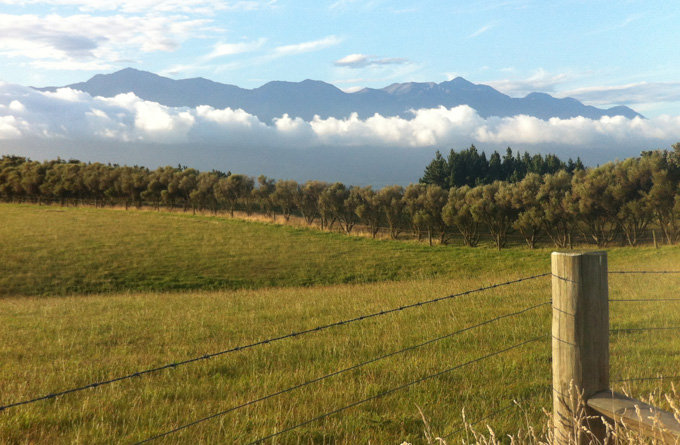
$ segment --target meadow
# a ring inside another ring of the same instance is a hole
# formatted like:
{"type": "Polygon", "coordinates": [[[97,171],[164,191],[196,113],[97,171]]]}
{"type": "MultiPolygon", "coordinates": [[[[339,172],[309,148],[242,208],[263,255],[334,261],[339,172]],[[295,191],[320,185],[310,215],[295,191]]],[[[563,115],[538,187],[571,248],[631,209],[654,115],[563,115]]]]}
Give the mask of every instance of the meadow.
{"type": "MultiPolygon", "coordinates": [[[[301,228],[182,214],[22,205],[0,205],[0,401],[2,405],[312,327],[522,277],[549,271],[549,249],[476,249],[352,237],[301,228]]],[[[550,277],[543,277],[288,339],[89,390],[0,412],[0,443],[132,443],[242,403],[391,352],[550,300],[550,277]]],[[[519,427],[546,425],[543,409],[550,409],[550,341],[548,337],[346,410],[281,435],[265,443],[427,443],[427,434],[447,436],[450,444],[470,435],[459,430],[464,417],[473,423],[518,400],[520,404],[486,421],[499,435],[516,433],[519,427]]],[[[543,306],[368,365],[221,416],[160,439],[157,443],[246,443],[406,383],[550,332],[550,306],[543,306]]],[[[611,381],[676,374],[679,339],[675,330],[613,332],[611,381]]],[[[680,302],[611,302],[611,328],[680,327],[680,302]]],[[[609,248],[609,270],[680,270],[680,250],[672,247],[609,248]]],[[[610,290],[612,299],[667,298],[677,295],[679,275],[611,275],[610,290]]],[[[672,381],[641,380],[611,384],[636,396],[670,390],[672,381]]]]}

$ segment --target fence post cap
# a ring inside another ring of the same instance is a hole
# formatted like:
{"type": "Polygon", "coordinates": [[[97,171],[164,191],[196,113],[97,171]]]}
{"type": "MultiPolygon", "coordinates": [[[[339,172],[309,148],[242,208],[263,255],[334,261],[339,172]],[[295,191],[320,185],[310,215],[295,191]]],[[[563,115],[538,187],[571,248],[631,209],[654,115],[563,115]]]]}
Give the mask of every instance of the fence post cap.
{"type": "Polygon", "coordinates": [[[557,251],[552,252],[552,256],[606,256],[608,252],[604,251],[567,251],[563,252],[557,251]]]}

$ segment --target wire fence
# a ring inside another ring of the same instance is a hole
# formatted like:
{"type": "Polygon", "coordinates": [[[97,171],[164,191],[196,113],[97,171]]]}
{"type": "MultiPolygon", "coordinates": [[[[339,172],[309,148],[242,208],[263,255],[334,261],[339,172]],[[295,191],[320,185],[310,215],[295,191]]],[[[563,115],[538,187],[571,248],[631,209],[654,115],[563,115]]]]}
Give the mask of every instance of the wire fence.
{"type": "MultiPolygon", "coordinates": [[[[564,280],[567,279],[548,273],[544,273],[502,282],[441,297],[420,301],[318,326],[233,347],[224,350],[174,362],[121,376],[37,397],[0,406],[1,411],[119,382],[177,367],[240,351],[244,351],[275,342],[299,337],[309,334],[439,302],[549,276],[564,280]]],[[[382,360],[422,348],[426,346],[499,321],[521,315],[548,305],[552,306],[552,302],[548,300],[511,312],[505,313],[451,332],[355,364],[230,407],[149,437],[137,443],[144,444],[179,432],[194,426],[233,412],[331,378],[354,371],[382,360]]],[[[277,437],[326,418],[406,389],[423,382],[428,381],[545,339],[555,337],[551,335],[539,335],[518,342],[511,345],[454,365],[434,373],[422,376],[402,384],[317,415],[262,437],[249,443],[257,444],[277,437]]],[[[519,405],[516,399],[513,402],[496,410],[477,420],[447,434],[444,439],[460,433],[471,426],[493,418],[519,405]]],[[[625,327],[610,329],[610,333],[617,333],[680,330],[678,326],[647,326],[645,327],[625,327]]],[[[625,378],[611,381],[615,383],[654,380],[675,380],[680,379],[678,375],[657,375],[625,378]]],[[[679,298],[610,299],[611,302],[659,302],[680,301],[680,297],[679,298]]],[[[611,271],[610,274],[680,274],[680,271],[611,271]]]]}
{"type": "Polygon", "coordinates": [[[367,398],[352,403],[297,424],[253,441],[248,445],[254,445],[301,427],[354,407],[386,396],[398,391],[408,388],[418,383],[438,377],[456,370],[482,361],[542,339],[548,338],[548,336],[542,335],[513,345],[511,346],[457,365],[430,375],[425,376],[367,398]]]}
{"type": "Polygon", "coordinates": [[[443,340],[506,318],[517,316],[551,303],[548,301],[511,313],[505,314],[465,328],[428,340],[424,342],[383,355],[334,372],[259,398],[213,414],[152,437],[140,443],[142,443],[166,436],[198,424],[221,416],[234,411],[309,385],[365,366],[379,361],[388,358],[426,346],[439,341],[443,340]]]}
{"type": "Polygon", "coordinates": [[[291,338],[322,331],[331,328],[341,326],[414,308],[489,290],[543,277],[551,274],[545,273],[494,284],[429,300],[412,303],[335,322],[262,340],[216,352],[195,357],[131,373],[126,375],[81,386],[37,397],[0,406],[0,411],[16,407],[50,399],[81,391],[95,388],[126,380],[193,363],[236,352],[245,350],[291,338]]]}
{"type": "MultiPolygon", "coordinates": [[[[676,331],[680,330],[680,326],[646,326],[644,327],[625,327],[610,329],[610,333],[618,334],[623,333],[655,332],[660,331],[676,331]]],[[[671,381],[680,379],[680,375],[660,375],[656,376],[651,376],[629,377],[612,380],[611,383],[624,383],[654,381],[671,381]]],[[[680,302],[680,298],[672,297],[668,298],[616,298],[607,300],[614,303],[657,303],[680,302]]],[[[609,274],[616,275],[675,275],[680,274],[680,271],[672,270],[660,270],[656,271],[642,270],[620,270],[618,271],[609,271],[609,274]]]]}

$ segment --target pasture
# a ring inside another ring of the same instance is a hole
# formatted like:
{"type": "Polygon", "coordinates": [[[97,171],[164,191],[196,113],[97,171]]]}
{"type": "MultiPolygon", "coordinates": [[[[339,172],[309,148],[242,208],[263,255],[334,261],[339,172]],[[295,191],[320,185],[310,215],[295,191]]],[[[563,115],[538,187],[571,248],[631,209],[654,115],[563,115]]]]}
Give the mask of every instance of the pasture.
{"type": "MultiPolygon", "coordinates": [[[[494,249],[433,246],[409,242],[371,240],[297,228],[203,216],[135,211],[0,205],[0,404],[7,404],[264,339],[513,279],[548,272],[550,249],[494,249]]],[[[490,319],[543,303],[550,300],[550,277],[544,277],[339,326],[108,385],[0,412],[0,443],[132,443],[254,399],[490,319]]],[[[550,409],[550,341],[547,337],[326,417],[274,438],[266,443],[427,443],[424,430],[460,443],[463,408],[467,420],[473,423],[519,399],[521,404],[487,420],[498,435],[515,434],[520,427],[545,425],[544,409],[550,409]]],[[[394,356],[215,418],[163,438],[158,443],[246,443],[415,380],[550,332],[550,307],[545,305],[394,356]]],[[[612,380],[677,374],[678,341],[677,330],[612,332],[612,380]]],[[[680,327],[680,302],[611,302],[611,328],[680,327]]],[[[677,295],[680,275],[611,275],[610,290],[612,299],[665,298],[677,295]]],[[[680,251],[675,247],[609,249],[610,270],[680,270],[680,251]]],[[[670,380],[612,383],[636,396],[671,389],[670,380]]]]}

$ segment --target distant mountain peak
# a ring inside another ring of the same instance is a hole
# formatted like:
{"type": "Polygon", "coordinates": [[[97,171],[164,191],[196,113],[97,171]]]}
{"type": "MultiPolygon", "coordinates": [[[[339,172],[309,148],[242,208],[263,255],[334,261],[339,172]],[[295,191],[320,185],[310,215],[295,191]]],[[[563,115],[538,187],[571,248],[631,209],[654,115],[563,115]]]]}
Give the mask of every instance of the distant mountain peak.
{"type": "Polygon", "coordinates": [[[448,83],[456,84],[461,85],[474,85],[473,83],[463,78],[463,77],[458,76],[453,79],[451,79],[448,83]]]}
{"type": "MultiPolygon", "coordinates": [[[[246,89],[201,78],[175,80],[152,73],[129,67],[109,74],[99,74],[85,82],[73,84],[68,87],[86,92],[93,96],[111,97],[123,93],[131,92],[145,100],[157,102],[167,106],[190,107],[208,105],[218,108],[242,109],[267,122],[284,114],[309,120],[315,116],[345,118],[356,112],[362,119],[374,115],[409,117],[412,109],[445,107],[449,108],[461,105],[467,105],[475,109],[482,117],[497,116],[504,117],[522,114],[534,116],[541,119],[583,117],[597,119],[603,116],[621,115],[628,118],[643,117],[638,113],[624,105],[605,110],[585,105],[573,98],[556,98],[546,93],[534,92],[523,98],[514,98],[502,93],[487,85],[473,83],[459,76],[439,84],[432,82],[416,82],[394,83],[381,89],[365,88],[353,93],[346,93],[331,84],[318,80],[306,79],[300,82],[272,81],[254,89],[246,89]]],[[[55,90],[55,86],[39,90],[55,90]]]]}

